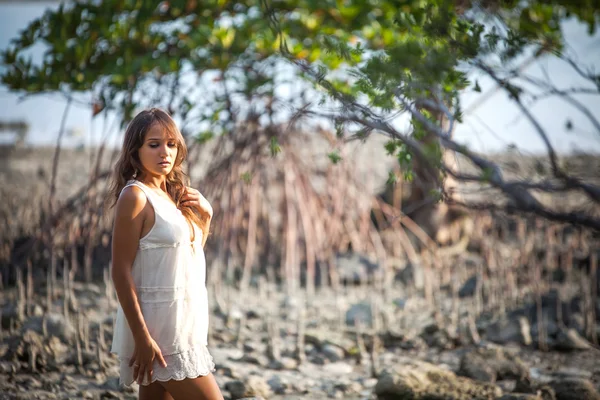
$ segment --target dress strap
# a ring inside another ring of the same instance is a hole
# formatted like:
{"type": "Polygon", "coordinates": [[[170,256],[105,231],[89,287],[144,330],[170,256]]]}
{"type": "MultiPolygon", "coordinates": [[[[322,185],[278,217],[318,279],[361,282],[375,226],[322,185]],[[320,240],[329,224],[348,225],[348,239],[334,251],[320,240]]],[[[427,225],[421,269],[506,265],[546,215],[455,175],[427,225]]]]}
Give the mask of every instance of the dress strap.
{"type": "Polygon", "coordinates": [[[142,183],[136,180],[129,180],[123,189],[124,189],[131,186],[135,186],[139,188],[143,191],[153,208],[155,208],[155,205],[153,199],[153,195],[154,195],[151,190],[142,183]]]}

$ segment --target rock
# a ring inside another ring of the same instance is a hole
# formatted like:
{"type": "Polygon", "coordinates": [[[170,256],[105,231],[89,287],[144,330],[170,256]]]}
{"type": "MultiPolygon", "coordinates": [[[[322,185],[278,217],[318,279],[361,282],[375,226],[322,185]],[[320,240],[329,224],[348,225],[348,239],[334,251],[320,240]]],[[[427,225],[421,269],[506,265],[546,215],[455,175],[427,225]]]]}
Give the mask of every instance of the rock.
{"type": "Polygon", "coordinates": [[[225,383],[225,389],[231,393],[231,400],[236,400],[251,396],[267,398],[272,394],[269,386],[265,379],[259,376],[251,375],[244,381],[236,380],[225,383]]]}
{"type": "Polygon", "coordinates": [[[100,398],[101,400],[108,399],[122,399],[122,397],[115,391],[106,391],[100,394],[100,398]]]}
{"type": "Polygon", "coordinates": [[[396,274],[396,279],[408,286],[411,285],[420,290],[424,288],[424,275],[422,266],[418,262],[416,263],[409,262],[407,265],[396,274]]]}
{"type": "Polygon", "coordinates": [[[449,399],[460,400],[474,400],[478,399],[487,400],[502,396],[502,390],[494,384],[478,382],[462,377],[458,377],[452,372],[432,364],[418,361],[409,361],[409,362],[397,365],[392,368],[383,371],[375,387],[374,391],[379,400],[423,399],[432,400],[445,400],[449,399]]]}
{"type": "Polygon", "coordinates": [[[505,394],[498,399],[499,400],[544,400],[540,396],[532,394],[527,394],[512,393],[508,394],[505,394]]]}
{"type": "Polygon", "coordinates": [[[260,310],[250,310],[246,312],[246,318],[249,320],[253,319],[257,319],[262,318],[262,315],[260,314],[260,310]]]}
{"type": "Polygon", "coordinates": [[[485,382],[493,383],[497,380],[512,379],[520,381],[529,379],[529,369],[519,357],[513,355],[501,348],[492,348],[488,349],[479,349],[467,353],[462,357],[458,373],[459,375],[485,382]]]}
{"type": "Polygon", "coordinates": [[[330,331],[320,330],[311,330],[306,332],[305,337],[305,341],[306,345],[312,345],[315,349],[319,351],[327,344],[331,344],[343,349],[348,354],[355,345],[354,341],[346,336],[342,333],[330,331]]]}
{"type": "Polygon", "coordinates": [[[370,304],[366,303],[358,303],[351,306],[350,308],[346,313],[345,321],[348,326],[354,326],[357,321],[364,327],[372,327],[372,309],[370,304]]]}
{"type": "Polygon", "coordinates": [[[337,391],[341,391],[344,394],[349,395],[347,394],[354,395],[359,394],[363,389],[362,385],[355,381],[351,381],[353,382],[344,382],[335,384],[334,387],[337,391]]]}
{"type": "Polygon", "coordinates": [[[429,334],[424,332],[421,336],[429,348],[447,349],[451,349],[455,347],[454,344],[454,340],[450,336],[446,330],[438,330],[434,332],[429,334]]]}
{"type": "Polygon", "coordinates": [[[232,400],[240,399],[244,397],[246,389],[244,382],[243,382],[239,380],[232,380],[234,381],[230,381],[225,384],[225,391],[229,391],[232,400]]]}
{"type": "Polygon", "coordinates": [[[44,368],[47,364],[47,359],[42,337],[36,332],[32,330],[28,330],[20,337],[16,338],[16,342],[12,344],[7,355],[6,359],[15,361],[19,360],[27,363],[27,367],[31,370],[35,369],[44,368]],[[32,354],[35,358],[35,360],[31,360],[32,354]]]}
{"type": "Polygon", "coordinates": [[[345,375],[349,374],[353,372],[353,368],[350,364],[343,362],[337,362],[333,363],[327,364],[322,368],[326,371],[332,374],[337,375],[345,375]]]}
{"type": "Polygon", "coordinates": [[[84,399],[94,399],[94,395],[91,391],[87,390],[83,390],[78,393],[79,398],[84,399]]]}
{"type": "Polygon", "coordinates": [[[119,377],[109,377],[105,382],[103,386],[103,387],[109,391],[120,391],[120,388],[119,377]]]}
{"type": "Polygon", "coordinates": [[[40,334],[43,334],[44,317],[46,321],[46,331],[49,336],[55,336],[65,343],[71,343],[72,340],[76,332],[74,326],[61,314],[51,313],[44,316],[34,317],[29,318],[23,325],[22,332],[29,330],[32,330],[40,334]]]}
{"type": "Polygon", "coordinates": [[[572,329],[560,329],[557,335],[555,342],[553,346],[556,350],[566,351],[587,350],[591,347],[590,343],[580,335],[576,330],[572,329]]]}
{"type": "Polygon", "coordinates": [[[324,356],[329,360],[333,362],[341,361],[345,358],[345,354],[344,349],[341,348],[337,346],[330,344],[325,344],[321,350],[324,356]]]}
{"type": "Polygon", "coordinates": [[[379,265],[370,261],[366,256],[355,253],[345,253],[343,254],[338,254],[335,260],[340,281],[344,284],[348,284],[357,285],[361,283],[361,281],[365,283],[372,281],[374,273],[379,269],[379,265]]]}
{"type": "Polygon", "coordinates": [[[288,389],[289,385],[281,380],[281,379],[278,375],[274,375],[276,376],[271,377],[267,382],[271,390],[276,394],[285,394],[287,389],[288,389]]]}
{"type": "Polygon", "coordinates": [[[243,349],[244,353],[248,353],[257,352],[259,348],[259,345],[255,343],[249,342],[245,342],[243,345],[243,349]]]}
{"type": "Polygon", "coordinates": [[[44,310],[39,304],[35,304],[33,308],[33,316],[34,316],[38,317],[43,315],[44,314],[44,310]]]}
{"type": "Polygon", "coordinates": [[[269,370],[270,369],[279,370],[294,370],[298,367],[298,363],[295,359],[288,357],[283,357],[279,360],[271,360],[268,365],[269,370]]]}
{"type": "Polygon", "coordinates": [[[56,336],[52,336],[47,342],[45,348],[49,356],[48,359],[48,367],[52,370],[59,371],[61,367],[65,363],[69,356],[69,352],[71,348],[65,344],[56,336]]]}
{"type": "Polygon", "coordinates": [[[324,355],[320,354],[316,354],[312,356],[309,359],[310,362],[316,365],[324,365],[328,363],[328,360],[324,355]]]}
{"type": "Polygon", "coordinates": [[[553,389],[556,395],[556,400],[600,400],[600,395],[590,380],[584,379],[570,378],[567,379],[551,381],[548,385],[553,389]]]}
{"type": "Polygon", "coordinates": [[[217,374],[232,378],[234,379],[239,378],[239,374],[238,374],[236,369],[230,366],[219,366],[215,369],[217,374]]]}
{"type": "Polygon", "coordinates": [[[531,329],[528,320],[524,317],[517,317],[519,318],[504,319],[491,324],[486,328],[486,338],[491,341],[500,344],[516,343],[528,346],[532,343],[531,329]]]}
{"type": "Polygon", "coordinates": [[[425,341],[420,337],[416,337],[412,338],[405,338],[399,345],[400,348],[404,350],[422,350],[427,349],[427,345],[425,341]]]}
{"type": "Polygon", "coordinates": [[[18,312],[16,304],[5,304],[2,308],[0,315],[1,316],[0,321],[1,326],[2,330],[9,330],[11,327],[11,322],[16,323],[18,319],[18,312]]]}
{"type": "Polygon", "coordinates": [[[0,361],[0,375],[6,375],[13,374],[17,372],[18,367],[15,363],[8,361],[0,361]]]}
{"type": "Polygon", "coordinates": [[[479,276],[478,275],[474,275],[467,279],[467,280],[459,290],[458,294],[460,298],[471,297],[474,295],[477,287],[477,284],[479,280],[479,276]]]}
{"type": "MultiPolygon", "coordinates": [[[[552,338],[556,336],[559,332],[559,326],[555,321],[544,318],[543,322],[544,326],[545,333],[548,338],[552,338]]],[[[532,325],[531,329],[531,333],[532,337],[537,339],[539,334],[539,325],[537,322],[532,325]]]]}
{"type": "Polygon", "coordinates": [[[265,367],[269,364],[269,361],[267,357],[261,354],[257,355],[248,354],[244,354],[241,358],[237,359],[232,359],[232,361],[239,362],[244,362],[265,367]]]}
{"type": "Polygon", "coordinates": [[[29,375],[23,383],[25,388],[26,387],[29,389],[38,389],[42,387],[42,383],[38,380],[33,377],[30,376],[29,375]]]}
{"type": "Polygon", "coordinates": [[[398,309],[403,310],[405,308],[407,301],[405,298],[395,298],[394,300],[393,298],[393,303],[398,309]]]}
{"type": "Polygon", "coordinates": [[[504,393],[509,393],[516,392],[517,381],[515,380],[509,379],[506,379],[502,380],[498,380],[494,383],[501,388],[504,393]]]}

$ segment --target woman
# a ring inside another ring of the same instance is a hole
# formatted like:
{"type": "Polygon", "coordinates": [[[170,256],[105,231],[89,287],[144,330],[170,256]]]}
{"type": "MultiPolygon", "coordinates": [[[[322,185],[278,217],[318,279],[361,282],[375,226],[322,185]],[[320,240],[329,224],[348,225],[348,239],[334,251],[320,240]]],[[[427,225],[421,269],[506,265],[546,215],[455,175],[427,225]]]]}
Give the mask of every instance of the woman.
{"type": "Polygon", "coordinates": [[[224,399],[212,374],[214,364],[207,348],[208,316],[207,294],[205,284],[206,270],[203,250],[213,212],[210,203],[196,190],[185,186],[182,164],[187,154],[184,140],[173,119],[164,111],[155,108],[140,112],[127,127],[120,157],[115,167],[109,199],[116,208],[112,244],[112,277],[119,302],[111,352],[116,353],[120,360],[120,381],[127,386],[136,381],[140,384],[139,399],[224,399]]]}

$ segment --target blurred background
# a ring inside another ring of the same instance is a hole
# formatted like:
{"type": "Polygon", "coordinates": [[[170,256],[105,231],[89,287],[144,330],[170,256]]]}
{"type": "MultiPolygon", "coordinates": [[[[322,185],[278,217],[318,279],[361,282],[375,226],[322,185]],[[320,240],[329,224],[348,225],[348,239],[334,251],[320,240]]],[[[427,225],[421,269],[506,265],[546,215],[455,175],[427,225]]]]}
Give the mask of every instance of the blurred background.
{"type": "Polygon", "coordinates": [[[185,168],[192,185],[207,197],[215,211],[206,248],[211,317],[209,346],[217,366],[215,376],[226,398],[465,399],[600,399],[600,304],[597,265],[600,222],[600,35],[597,30],[600,8],[594,3],[559,1],[341,1],[275,0],[238,3],[225,1],[4,1],[0,1],[0,226],[0,398],[137,398],[137,388],[118,385],[118,360],[109,353],[117,301],[110,277],[112,210],[103,207],[110,175],[128,122],[142,109],[161,106],[175,118],[190,151],[185,168]]]}

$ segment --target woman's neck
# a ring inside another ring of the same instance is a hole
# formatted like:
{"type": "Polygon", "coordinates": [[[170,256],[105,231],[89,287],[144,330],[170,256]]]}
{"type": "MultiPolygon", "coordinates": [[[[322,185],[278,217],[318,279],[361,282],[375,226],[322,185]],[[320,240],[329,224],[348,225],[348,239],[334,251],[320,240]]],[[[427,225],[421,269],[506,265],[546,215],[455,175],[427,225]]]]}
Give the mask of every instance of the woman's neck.
{"type": "Polygon", "coordinates": [[[164,191],[166,191],[166,177],[163,175],[158,176],[154,176],[147,174],[145,174],[140,177],[136,179],[143,183],[147,186],[154,189],[160,189],[164,191]]]}

